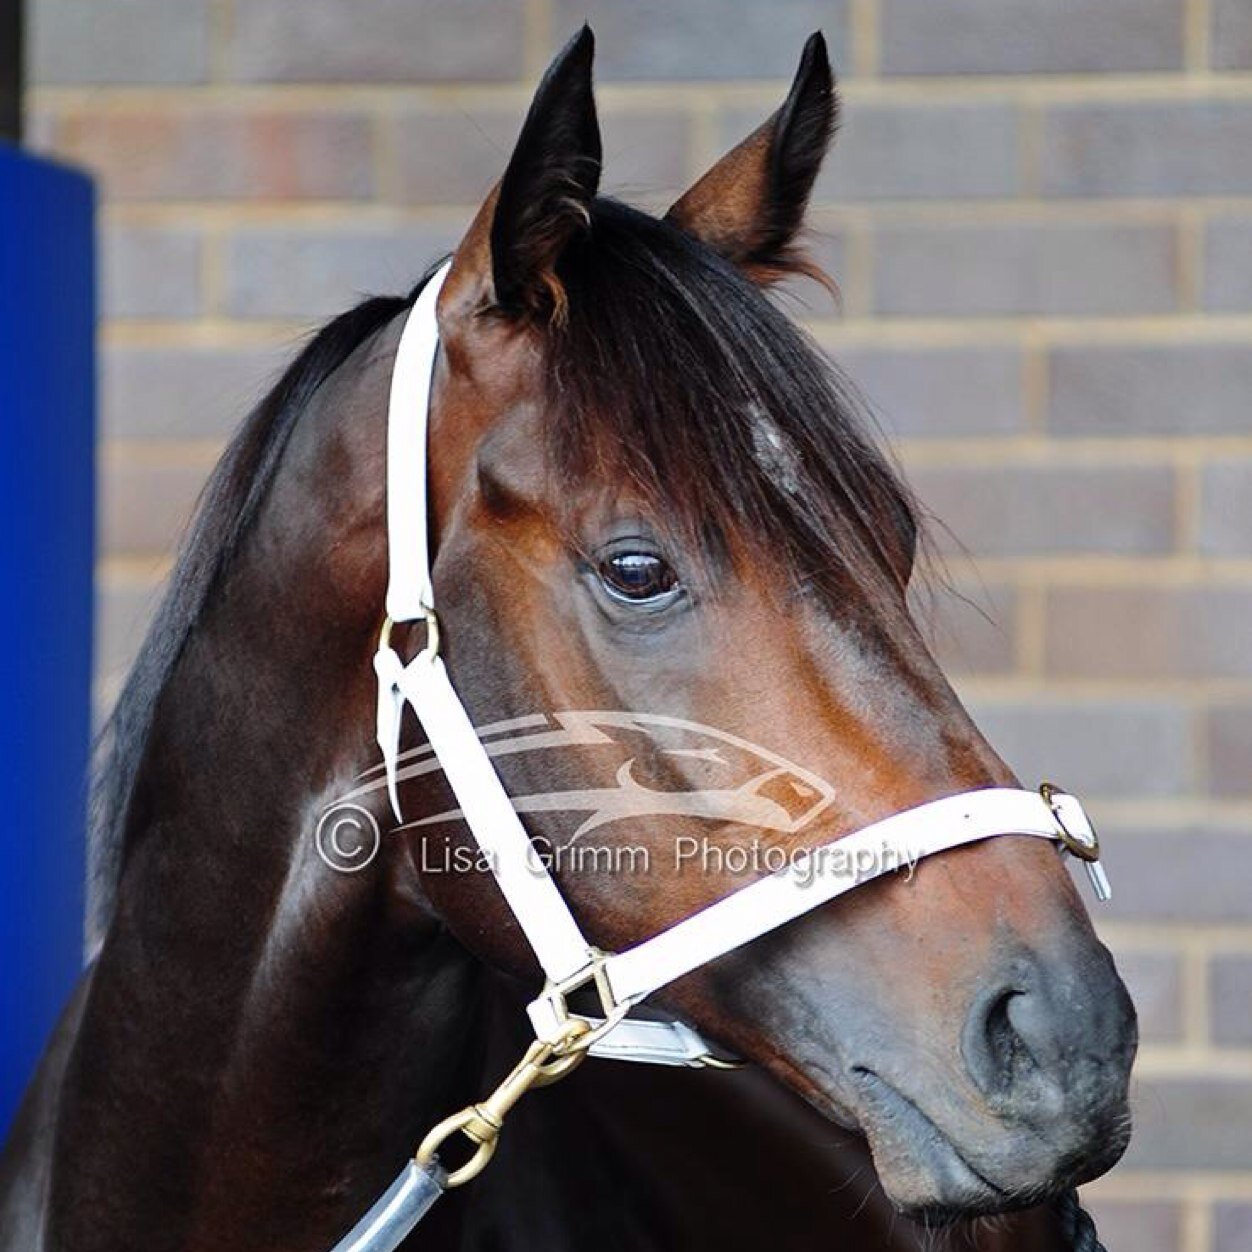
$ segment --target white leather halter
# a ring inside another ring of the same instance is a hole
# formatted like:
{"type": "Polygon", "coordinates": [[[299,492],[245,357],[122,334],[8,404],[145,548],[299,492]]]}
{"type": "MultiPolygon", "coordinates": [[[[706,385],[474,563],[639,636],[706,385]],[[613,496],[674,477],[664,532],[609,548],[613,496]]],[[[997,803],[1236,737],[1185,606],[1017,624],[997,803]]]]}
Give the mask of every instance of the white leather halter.
{"type": "Polygon", "coordinates": [[[385,624],[374,663],[379,682],[377,733],[386,768],[391,804],[401,821],[396,775],[403,707],[414,710],[455,795],[464,818],[547,978],[544,989],[527,1009],[538,1039],[551,1044],[570,1028],[570,993],[587,986],[598,993],[602,1016],[583,1018],[593,1024],[592,1054],[672,1065],[716,1064],[700,1035],[681,1023],[627,1018],[629,1010],[670,982],[906,862],[1000,835],[1030,835],[1053,841],[1083,860],[1099,899],[1112,894],[1099,861],[1098,839],[1077,798],[1046,786],[1038,792],[1006,788],[976,790],[940,799],[896,814],[838,839],[844,873],[833,872],[817,848],[795,859],[785,869],[747,885],[652,938],[620,953],[602,954],[586,940],[551,875],[536,861],[530,840],[449,678],[440,650],[428,545],[427,434],[432,376],[438,345],[436,302],[449,266],[445,266],[425,286],[409,315],[397,351],[389,403],[387,491],[389,574],[385,624]],[[390,644],[391,623],[426,622],[425,648],[406,665],[390,644]]]}

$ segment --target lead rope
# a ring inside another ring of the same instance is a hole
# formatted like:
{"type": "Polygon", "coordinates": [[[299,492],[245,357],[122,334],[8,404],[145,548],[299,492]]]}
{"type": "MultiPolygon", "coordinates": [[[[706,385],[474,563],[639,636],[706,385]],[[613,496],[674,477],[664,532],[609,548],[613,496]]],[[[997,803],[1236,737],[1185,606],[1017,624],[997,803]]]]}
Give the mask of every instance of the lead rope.
{"type": "Polygon", "coordinates": [[[1098,1238],[1094,1220],[1081,1205],[1076,1189],[1069,1189],[1054,1203],[1062,1228],[1062,1235],[1068,1252],[1108,1252],[1098,1238]]]}

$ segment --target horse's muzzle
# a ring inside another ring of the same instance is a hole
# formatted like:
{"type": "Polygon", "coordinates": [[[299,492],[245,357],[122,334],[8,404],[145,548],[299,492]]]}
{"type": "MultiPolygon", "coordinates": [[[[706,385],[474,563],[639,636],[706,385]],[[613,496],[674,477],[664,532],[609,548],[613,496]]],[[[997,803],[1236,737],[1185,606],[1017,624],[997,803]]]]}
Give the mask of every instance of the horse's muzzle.
{"type": "Polygon", "coordinates": [[[1120,1158],[1129,1141],[1128,1080],[1137,1042],[1136,1017],[1131,1001],[1105,949],[1089,942],[1065,943],[1049,954],[1019,952],[1007,957],[971,1004],[960,1044],[966,1075],[949,1090],[899,1073],[860,1068],[853,1074],[858,1120],[870,1139],[885,1187],[902,1208],[934,1217],[966,1216],[1027,1206],[1104,1173],[1120,1158]]]}

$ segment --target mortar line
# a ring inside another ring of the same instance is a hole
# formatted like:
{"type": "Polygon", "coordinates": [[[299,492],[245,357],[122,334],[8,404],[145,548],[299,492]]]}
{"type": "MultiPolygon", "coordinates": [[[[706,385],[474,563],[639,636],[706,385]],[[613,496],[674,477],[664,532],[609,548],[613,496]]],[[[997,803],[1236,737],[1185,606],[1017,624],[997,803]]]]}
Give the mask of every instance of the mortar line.
{"type": "Polygon", "coordinates": [[[873,319],[874,288],[874,273],[876,265],[877,241],[872,224],[862,223],[843,228],[845,276],[836,275],[840,297],[840,312],[845,319],[873,319]]]}
{"type": "Polygon", "coordinates": [[[1207,1050],[1212,1046],[1209,1031],[1210,1013],[1209,990],[1209,959],[1207,946],[1199,936],[1189,935],[1184,943],[1182,983],[1184,1042],[1188,1045],[1207,1050]]]}
{"type": "Polygon", "coordinates": [[[859,79],[876,78],[880,73],[881,50],[881,18],[878,0],[851,0],[848,25],[852,47],[852,72],[859,79]]]}
{"type": "MultiPolygon", "coordinates": [[[[1252,96],[1252,71],[1204,71],[1075,74],[847,76],[843,81],[847,101],[928,105],[939,103],[1009,98],[1048,105],[1068,103],[1174,101],[1208,98],[1242,99],[1252,96]]],[[[411,100],[496,102],[526,96],[528,80],[493,83],[237,83],[219,80],[204,84],[124,84],[100,86],[39,85],[30,89],[31,102],[41,107],[89,107],[94,100],[107,107],[168,107],[173,100],[194,107],[234,100],[253,108],[258,99],[367,100],[401,95],[411,100]]],[[[707,79],[673,79],[660,86],[651,81],[603,83],[596,92],[603,102],[652,97],[659,89],[674,97],[708,88],[707,79]]],[[[755,104],[774,102],[785,95],[790,81],[781,77],[719,82],[719,92],[739,102],[755,104]]],[[[547,49],[538,60],[546,61],[547,49]]]]}
{"type": "MultiPolygon", "coordinates": [[[[201,293],[199,314],[194,323],[196,327],[226,317],[226,255],[227,245],[225,232],[220,224],[215,223],[203,230],[200,264],[201,293]]],[[[106,335],[104,340],[109,341],[110,337],[106,335]]]]}
{"type": "Polygon", "coordinates": [[[688,178],[693,183],[721,158],[724,149],[737,142],[740,137],[729,136],[724,139],[721,133],[719,104],[715,92],[708,90],[692,97],[686,106],[690,130],[688,145],[688,178]]]}
{"type": "Polygon", "coordinates": [[[1210,71],[1212,14],[1211,9],[1211,0],[1186,0],[1183,16],[1184,30],[1184,65],[1189,74],[1206,75],[1210,71]]]}
{"type": "Polygon", "coordinates": [[[208,72],[210,85],[229,83],[230,78],[230,44],[234,31],[235,19],[234,0],[214,0],[210,11],[208,72]]]}
{"type": "Polygon", "coordinates": [[[1017,647],[1019,672],[1024,676],[1039,681],[1043,681],[1046,668],[1046,588],[1041,585],[1018,587],[1019,607],[1019,618],[1017,647]]]}
{"type": "Polygon", "coordinates": [[[1182,1252],[1213,1252],[1213,1217],[1211,1200],[1201,1196],[1189,1196],[1184,1199],[1182,1209],[1181,1236],[1182,1252]]]}
{"type": "MultiPolygon", "coordinates": [[[[1175,226],[1181,215],[1252,214],[1252,196],[1182,196],[1158,199],[1138,197],[1060,198],[1041,201],[1020,198],[829,200],[812,204],[811,219],[834,226],[857,224],[883,224],[892,226],[966,224],[973,228],[987,223],[1041,228],[1051,225],[1105,227],[1121,224],[1175,226]]],[[[108,216],[168,218],[234,213],[251,217],[286,216],[296,219],[364,215],[381,207],[361,199],[240,199],[232,201],[175,198],[146,200],[114,198],[101,207],[108,216]]],[[[694,113],[702,109],[715,119],[719,108],[717,92],[709,88],[674,105],[675,111],[694,113]]],[[[477,206],[469,203],[447,202],[412,206],[408,211],[416,215],[429,213],[472,212],[477,206]]],[[[744,136],[731,136],[726,144],[714,130],[705,153],[708,164],[722,155],[723,148],[744,136]]],[[[369,115],[394,113],[398,101],[389,106],[379,105],[369,115]]],[[[465,110],[458,105],[450,111],[461,116],[465,110]]],[[[1005,320],[1013,320],[1012,315],[999,315],[1005,320]]]]}
{"type": "Polygon", "coordinates": [[[1048,430],[1049,384],[1049,357],[1046,340],[1035,325],[1024,326],[1021,338],[1022,358],[1021,363],[1023,395],[1026,423],[1026,437],[1051,443],[1048,430]]]}
{"type": "Polygon", "coordinates": [[[1188,313],[1201,313],[1203,309],[1203,295],[1205,262],[1205,211],[1197,206],[1190,204],[1180,207],[1177,229],[1178,250],[1176,278],[1180,311],[1188,313]]]}
{"type": "Polygon", "coordinates": [[[552,52],[554,28],[554,17],[551,0],[525,0],[524,24],[523,72],[527,81],[538,81],[546,67],[552,52]]]}

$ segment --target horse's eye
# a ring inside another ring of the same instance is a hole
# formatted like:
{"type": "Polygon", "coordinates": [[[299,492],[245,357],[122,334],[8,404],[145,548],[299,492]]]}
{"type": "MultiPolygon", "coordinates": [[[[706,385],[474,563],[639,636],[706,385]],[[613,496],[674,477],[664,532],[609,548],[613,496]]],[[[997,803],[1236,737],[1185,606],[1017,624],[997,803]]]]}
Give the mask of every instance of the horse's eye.
{"type": "Polygon", "coordinates": [[[640,551],[627,551],[613,554],[602,560],[598,567],[599,577],[610,595],[636,604],[662,599],[676,590],[680,584],[676,572],[662,557],[652,553],[640,551]]]}

